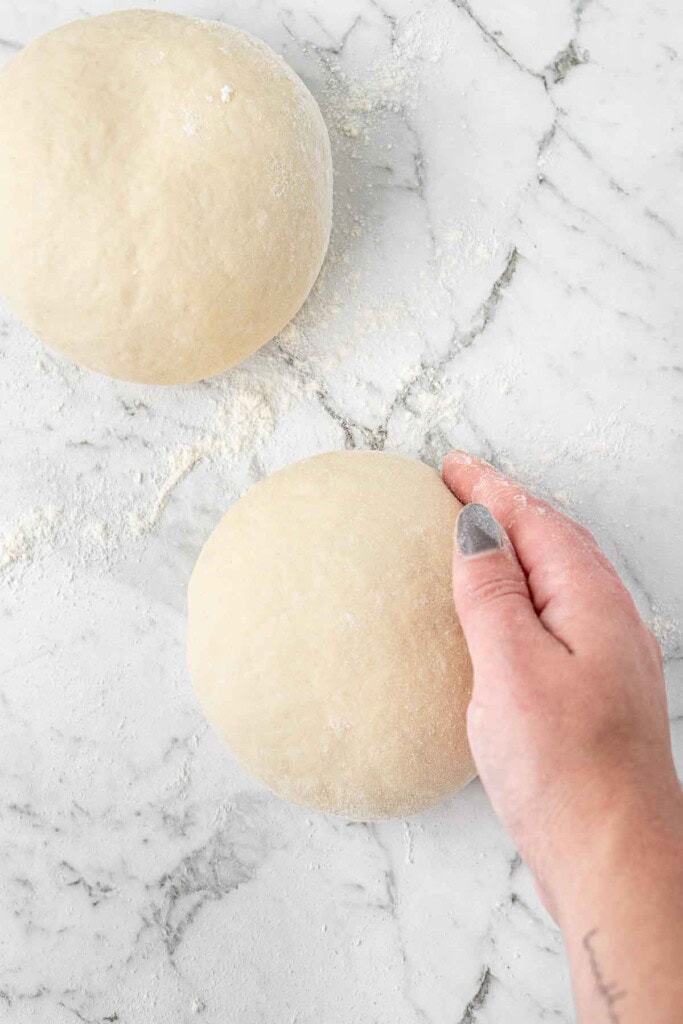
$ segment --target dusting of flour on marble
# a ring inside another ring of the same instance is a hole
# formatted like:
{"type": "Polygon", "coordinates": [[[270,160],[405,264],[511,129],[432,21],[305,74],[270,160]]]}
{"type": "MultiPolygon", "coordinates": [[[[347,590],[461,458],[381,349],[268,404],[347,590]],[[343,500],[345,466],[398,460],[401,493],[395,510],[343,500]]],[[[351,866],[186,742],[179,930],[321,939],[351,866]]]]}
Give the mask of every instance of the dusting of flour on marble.
{"type": "Polygon", "coordinates": [[[60,511],[56,508],[49,505],[43,508],[32,509],[26,512],[14,527],[5,531],[0,530],[0,573],[20,563],[30,562],[39,548],[54,538],[59,527],[60,511]]]}

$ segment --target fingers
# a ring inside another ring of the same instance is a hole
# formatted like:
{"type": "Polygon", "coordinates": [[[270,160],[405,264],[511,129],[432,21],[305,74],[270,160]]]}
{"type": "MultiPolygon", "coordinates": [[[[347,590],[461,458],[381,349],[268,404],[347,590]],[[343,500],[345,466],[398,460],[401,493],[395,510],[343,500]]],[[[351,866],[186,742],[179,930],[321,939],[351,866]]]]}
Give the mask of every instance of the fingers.
{"type": "Polygon", "coordinates": [[[477,674],[477,670],[496,670],[499,666],[507,671],[515,664],[529,660],[531,648],[545,640],[554,643],[544,629],[535,613],[524,573],[510,544],[499,525],[484,506],[470,503],[461,510],[456,526],[453,565],[453,590],[456,609],[462,625],[477,674]]]}
{"type": "Polygon", "coordinates": [[[611,622],[622,628],[622,615],[615,616],[615,610],[633,618],[635,611],[628,592],[588,531],[496,470],[487,463],[460,452],[454,452],[444,461],[443,474],[445,482],[463,503],[477,502],[487,506],[508,534],[524,571],[534,608],[544,626],[568,647],[574,649],[577,638],[599,634],[611,615],[611,622]]]}

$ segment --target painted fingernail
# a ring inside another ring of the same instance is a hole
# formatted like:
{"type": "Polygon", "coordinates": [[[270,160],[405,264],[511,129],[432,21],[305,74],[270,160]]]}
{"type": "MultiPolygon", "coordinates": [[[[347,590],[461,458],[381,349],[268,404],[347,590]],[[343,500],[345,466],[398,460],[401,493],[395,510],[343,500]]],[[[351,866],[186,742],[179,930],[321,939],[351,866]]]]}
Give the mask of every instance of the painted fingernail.
{"type": "Polygon", "coordinates": [[[458,550],[464,556],[468,557],[482,554],[501,549],[503,545],[503,537],[501,528],[486,506],[476,503],[472,503],[464,506],[459,515],[457,522],[456,535],[458,550]]]}

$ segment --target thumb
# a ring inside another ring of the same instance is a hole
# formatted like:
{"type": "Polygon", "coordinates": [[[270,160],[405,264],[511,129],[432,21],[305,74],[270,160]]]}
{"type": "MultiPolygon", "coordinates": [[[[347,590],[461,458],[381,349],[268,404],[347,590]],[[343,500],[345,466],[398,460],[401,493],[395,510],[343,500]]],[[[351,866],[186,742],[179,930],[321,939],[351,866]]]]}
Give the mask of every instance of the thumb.
{"type": "Polygon", "coordinates": [[[464,631],[476,673],[487,665],[504,663],[507,667],[524,655],[528,659],[530,642],[534,642],[544,630],[533,606],[525,575],[506,533],[485,505],[473,503],[463,507],[456,522],[453,564],[453,591],[456,610],[464,631]]]}

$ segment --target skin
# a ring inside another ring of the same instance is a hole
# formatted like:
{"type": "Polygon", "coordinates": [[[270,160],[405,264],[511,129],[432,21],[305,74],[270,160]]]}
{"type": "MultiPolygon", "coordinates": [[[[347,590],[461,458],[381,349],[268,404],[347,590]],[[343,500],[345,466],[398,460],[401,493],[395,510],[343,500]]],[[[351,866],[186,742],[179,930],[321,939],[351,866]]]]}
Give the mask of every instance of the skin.
{"type": "Polygon", "coordinates": [[[673,764],[660,649],[615,571],[587,530],[531,494],[484,462],[454,451],[443,465],[443,479],[461,502],[485,504],[503,529],[502,549],[467,557],[454,548],[453,594],[474,664],[474,689],[468,715],[469,740],[480,776],[494,808],[532,872],[543,901],[561,927],[570,961],[579,1022],[586,1024],[679,1024],[683,1019],[683,797],[673,764]]]}

